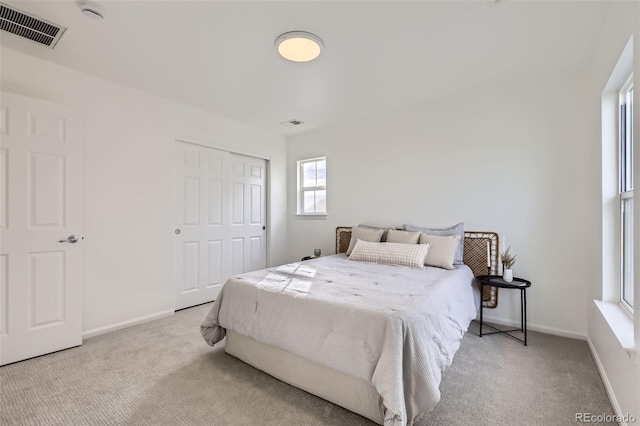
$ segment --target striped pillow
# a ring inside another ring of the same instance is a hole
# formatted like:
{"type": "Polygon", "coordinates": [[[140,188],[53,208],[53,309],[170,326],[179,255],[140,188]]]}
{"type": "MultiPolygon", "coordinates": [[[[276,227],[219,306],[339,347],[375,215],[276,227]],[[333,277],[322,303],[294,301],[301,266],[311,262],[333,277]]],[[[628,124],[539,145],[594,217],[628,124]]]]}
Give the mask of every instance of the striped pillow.
{"type": "Polygon", "coordinates": [[[380,264],[400,266],[406,266],[418,269],[423,269],[426,257],[431,244],[414,244],[392,243],[381,243],[369,242],[358,239],[349,258],[349,260],[380,264]]]}

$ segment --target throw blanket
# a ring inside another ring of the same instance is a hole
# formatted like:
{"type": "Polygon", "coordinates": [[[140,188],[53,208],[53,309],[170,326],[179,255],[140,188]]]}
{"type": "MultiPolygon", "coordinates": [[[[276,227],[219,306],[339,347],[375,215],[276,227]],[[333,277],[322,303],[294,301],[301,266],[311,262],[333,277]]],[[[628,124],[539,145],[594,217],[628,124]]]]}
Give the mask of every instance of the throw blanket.
{"type": "Polygon", "coordinates": [[[478,293],[471,270],[464,265],[452,271],[428,267],[423,270],[350,261],[342,254],[304,262],[285,265],[235,276],[227,281],[201,327],[204,340],[212,346],[224,338],[226,328],[263,343],[282,348],[323,365],[367,381],[374,386],[382,398],[385,409],[385,426],[411,424],[432,409],[440,398],[439,386],[442,372],[450,365],[471,320],[475,318],[479,306],[478,293]]]}

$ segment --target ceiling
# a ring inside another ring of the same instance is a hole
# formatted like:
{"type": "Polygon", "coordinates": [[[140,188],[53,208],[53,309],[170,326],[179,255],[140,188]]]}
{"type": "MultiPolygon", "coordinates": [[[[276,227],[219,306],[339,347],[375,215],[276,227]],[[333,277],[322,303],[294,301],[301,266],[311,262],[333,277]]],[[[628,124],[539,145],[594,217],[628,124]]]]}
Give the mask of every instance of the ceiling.
{"type": "Polygon", "coordinates": [[[82,15],[74,1],[18,1],[4,0],[8,4],[68,28],[55,49],[51,50],[4,32],[0,40],[1,45],[59,64],[209,111],[216,114],[287,135],[408,108],[498,81],[525,79],[544,73],[569,71],[585,65],[600,29],[609,2],[601,1],[507,1],[496,4],[486,1],[319,1],[257,2],[231,1],[99,1],[106,11],[106,19],[95,22],[82,15]],[[279,34],[294,30],[306,30],[324,39],[325,49],[318,59],[309,63],[291,63],[277,55],[273,43],[279,34]],[[289,119],[300,119],[306,123],[293,129],[278,124],[289,119]]]}

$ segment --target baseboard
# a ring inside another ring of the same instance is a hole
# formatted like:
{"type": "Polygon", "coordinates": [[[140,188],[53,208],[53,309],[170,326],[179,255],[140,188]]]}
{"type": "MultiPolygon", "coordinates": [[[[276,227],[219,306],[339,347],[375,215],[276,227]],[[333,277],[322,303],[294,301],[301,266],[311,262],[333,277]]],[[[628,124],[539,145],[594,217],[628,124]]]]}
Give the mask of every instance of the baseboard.
{"type": "Polygon", "coordinates": [[[174,309],[171,309],[163,311],[157,313],[151,314],[114,324],[96,328],[82,332],[83,339],[87,339],[93,337],[139,324],[158,319],[170,316],[174,314],[174,309]]]}
{"type": "MultiPolygon", "coordinates": [[[[527,323],[527,330],[533,331],[565,337],[582,340],[586,340],[587,338],[586,333],[581,333],[569,330],[535,324],[527,323]]],[[[520,322],[511,320],[510,319],[490,317],[485,314],[482,321],[507,326],[511,326],[520,327],[520,322]]]]}
{"type": "Polygon", "coordinates": [[[623,414],[614,393],[611,385],[602,364],[590,338],[589,339],[588,335],[586,339],[591,353],[603,383],[611,404],[615,414],[621,418],[620,426],[627,426],[628,424],[621,419],[624,419],[623,414]]]}

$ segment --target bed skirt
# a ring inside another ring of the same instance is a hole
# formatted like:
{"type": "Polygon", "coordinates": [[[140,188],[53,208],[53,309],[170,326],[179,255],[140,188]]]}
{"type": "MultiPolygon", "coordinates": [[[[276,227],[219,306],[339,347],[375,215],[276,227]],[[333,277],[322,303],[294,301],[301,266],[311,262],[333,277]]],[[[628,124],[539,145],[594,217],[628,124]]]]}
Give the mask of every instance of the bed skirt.
{"type": "Polygon", "coordinates": [[[261,343],[249,337],[244,336],[227,329],[225,351],[229,354],[258,369],[282,381],[363,416],[379,424],[384,424],[384,410],[381,397],[372,385],[362,380],[309,360],[285,350],[261,343]]]}

